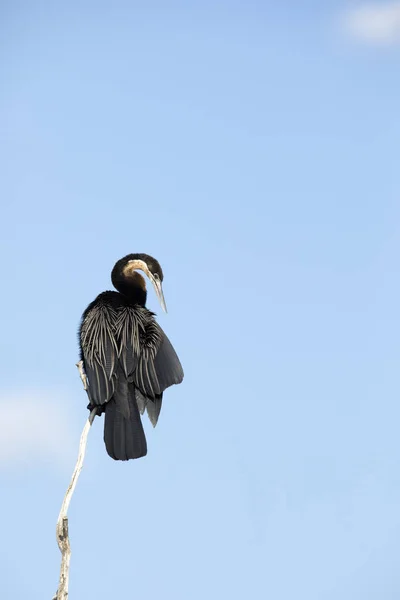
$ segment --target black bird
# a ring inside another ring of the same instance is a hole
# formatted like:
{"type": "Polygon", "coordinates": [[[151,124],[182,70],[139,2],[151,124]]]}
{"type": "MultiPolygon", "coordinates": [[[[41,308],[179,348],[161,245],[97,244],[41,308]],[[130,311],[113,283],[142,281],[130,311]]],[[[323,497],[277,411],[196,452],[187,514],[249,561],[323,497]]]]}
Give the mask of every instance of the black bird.
{"type": "Polygon", "coordinates": [[[142,270],[151,281],[164,311],[166,307],[162,289],[163,273],[159,262],[146,254],[129,254],[116,263],[111,274],[112,285],[119,291],[104,291],[88,306],[83,314],[79,330],[79,338],[81,358],[88,382],[89,410],[97,409],[97,415],[105,414],[104,437],[107,452],[114,460],[129,460],[147,455],[147,444],[140,416],[146,409],[151,422],[155,427],[160,413],[163,393],[166,388],[183,381],[183,370],[177,355],[169,340],[155,319],[155,315],[145,307],[147,295],[145,278],[137,271],[142,270]]]}

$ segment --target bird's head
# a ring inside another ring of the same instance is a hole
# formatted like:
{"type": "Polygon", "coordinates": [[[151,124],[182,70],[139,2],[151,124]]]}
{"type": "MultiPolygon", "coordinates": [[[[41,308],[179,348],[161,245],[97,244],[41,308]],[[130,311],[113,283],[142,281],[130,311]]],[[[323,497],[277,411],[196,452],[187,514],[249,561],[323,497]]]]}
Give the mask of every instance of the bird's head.
{"type": "Polygon", "coordinates": [[[146,284],[145,279],[136,271],[142,271],[149,278],[152,283],[163,310],[167,313],[167,310],[162,288],[163,274],[161,266],[156,259],[146,254],[130,254],[118,260],[113,269],[111,276],[112,282],[115,288],[122,293],[126,294],[130,287],[140,287],[144,293],[144,298],[146,295],[146,284]]]}

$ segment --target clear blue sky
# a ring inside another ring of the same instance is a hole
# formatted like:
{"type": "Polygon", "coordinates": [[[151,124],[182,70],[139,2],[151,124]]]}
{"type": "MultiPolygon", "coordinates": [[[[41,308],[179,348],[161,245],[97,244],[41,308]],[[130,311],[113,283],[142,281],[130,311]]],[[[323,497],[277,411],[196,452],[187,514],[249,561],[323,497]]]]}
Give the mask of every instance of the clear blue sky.
{"type": "Polygon", "coordinates": [[[117,464],[107,456],[102,439],[104,421],[96,420],[90,433],[86,463],[69,511],[72,554],[70,598],[208,600],[388,600],[400,598],[399,554],[400,550],[400,322],[399,46],[358,40],[343,34],[341,16],[351,2],[291,1],[112,2],[4,1],[1,10],[0,106],[2,326],[0,359],[1,487],[0,596],[6,600],[51,598],[56,589],[60,559],[55,540],[55,523],[75,458],[88,403],[74,365],[78,355],[76,333],[81,313],[97,293],[109,288],[113,262],[128,252],[146,252],[161,260],[169,315],[163,315],[152,292],[148,302],[176,348],[186,372],[183,385],[168,389],[157,429],[146,424],[149,452],[145,459],[117,464]]]}

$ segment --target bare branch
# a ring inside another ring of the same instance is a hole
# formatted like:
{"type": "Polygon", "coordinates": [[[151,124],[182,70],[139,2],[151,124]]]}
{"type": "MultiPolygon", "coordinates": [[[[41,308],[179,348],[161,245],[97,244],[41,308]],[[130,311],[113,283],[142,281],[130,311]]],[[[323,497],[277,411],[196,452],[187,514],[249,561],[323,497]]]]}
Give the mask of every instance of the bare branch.
{"type": "MultiPolygon", "coordinates": [[[[56,536],[59,548],[62,555],[58,590],[53,600],[68,600],[69,574],[70,558],[71,552],[68,529],[68,517],[67,515],[70,502],[83,466],[86,449],[88,434],[97,411],[96,407],[91,412],[82,432],[80,440],[78,456],[74,471],[69,485],[63,500],[56,527],[56,536]]],[[[87,392],[87,383],[86,376],[83,369],[83,363],[81,360],[77,365],[84,388],[87,392]]]]}

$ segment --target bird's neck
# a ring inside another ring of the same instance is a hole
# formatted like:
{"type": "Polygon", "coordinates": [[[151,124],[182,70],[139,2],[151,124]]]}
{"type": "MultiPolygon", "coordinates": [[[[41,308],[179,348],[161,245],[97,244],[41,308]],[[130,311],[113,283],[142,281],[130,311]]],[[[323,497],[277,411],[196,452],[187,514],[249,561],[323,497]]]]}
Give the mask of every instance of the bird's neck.
{"type": "Polygon", "coordinates": [[[124,296],[131,302],[138,305],[145,306],[146,302],[147,296],[146,286],[144,278],[137,272],[133,272],[131,276],[122,278],[114,281],[114,285],[119,292],[124,296]]]}

